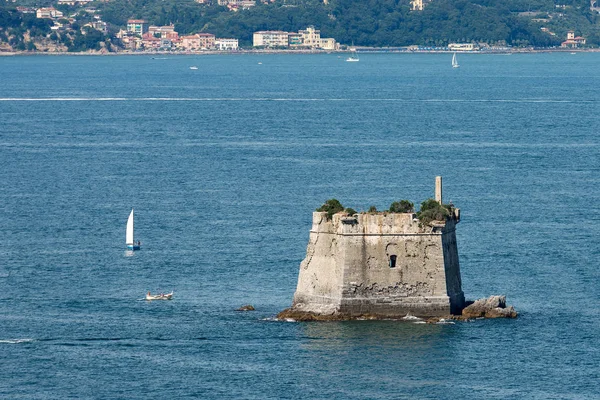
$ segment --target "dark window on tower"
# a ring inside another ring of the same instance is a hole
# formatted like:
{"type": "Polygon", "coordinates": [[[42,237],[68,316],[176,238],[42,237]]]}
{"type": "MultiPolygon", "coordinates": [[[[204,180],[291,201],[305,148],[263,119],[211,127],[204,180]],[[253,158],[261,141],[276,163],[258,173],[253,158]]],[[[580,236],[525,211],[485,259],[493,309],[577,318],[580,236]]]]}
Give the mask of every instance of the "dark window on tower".
{"type": "Polygon", "coordinates": [[[397,256],[395,255],[390,255],[389,263],[389,267],[391,268],[395,268],[396,266],[396,262],[397,256]]]}

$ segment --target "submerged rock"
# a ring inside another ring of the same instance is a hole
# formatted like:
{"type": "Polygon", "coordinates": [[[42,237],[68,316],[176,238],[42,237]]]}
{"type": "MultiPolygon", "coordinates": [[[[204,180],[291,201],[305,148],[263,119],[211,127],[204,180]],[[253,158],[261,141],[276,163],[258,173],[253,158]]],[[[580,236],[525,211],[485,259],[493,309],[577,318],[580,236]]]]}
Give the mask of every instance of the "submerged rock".
{"type": "Polygon", "coordinates": [[[337,312],[322,313],[318,312],[305,311],[292,308],[288,308],[280,312],[276,317],[279,320],[292,320],[300,322],[315,321],[338,321],[361,320],[373,320],[396,319],[400,319],[400,317],[396,318],[392,318],[385,316],[370,314],[363,314],[353,315],[345,313],[337,312]]]}
{"type": "Polygon", "coordinates": [[[502,295],[503,296],[491,296],[487,298],[477,300],[473,303],[462,310],[462,317],[466,319],[477,318],[516,318],[518,314],[513,306],[506,307],[506,296],[502,295]]]}
{"type": "Polygon", "coordinates": [[[319,310],[319,312],[306,311],[299,307],[297,308],[292,307],[282,311],[277,316],[277,320],[287,321],[291,320],[300,322],[311,321],[336,321],[359,320],[401,320],[406,321],[416,319],[429,324],[452,324],[452,321],[465,321],[477,318],[517,318],[518,314],[513,306],[506,306],[506,296],[491,296],[488,298],[480,299],[472,303],[462,310],[462,315],[454,315],[436,316],[427,318],[423,321],[419,318],[408,315],[399,315],[395,316],[371,314],[360,314],[360,315],[344,313],[334,310],[319,310]]]}
{"type": "Polygon", "coordinates": [[[237,311],[255,311],[255,307],[249,304],[248,305],[244,305],[236,310],[237,311]]]}
{"type": "Polygon", "coordinates": [[[338,321],[351,319],[346,316],[336,313],[321,314],[312,312],[300,311],[292,308],[288,308],[278,313],[276,318],[279,320],[291,320],[303,322],[308,321],[338,321]]]}

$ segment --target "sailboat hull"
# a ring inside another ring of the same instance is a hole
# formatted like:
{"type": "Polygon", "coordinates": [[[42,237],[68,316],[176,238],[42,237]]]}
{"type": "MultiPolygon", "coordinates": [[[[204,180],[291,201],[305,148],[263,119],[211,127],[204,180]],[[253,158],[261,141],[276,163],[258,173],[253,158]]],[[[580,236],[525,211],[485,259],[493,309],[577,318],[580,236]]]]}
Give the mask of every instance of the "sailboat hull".
{"type": "Polygon", "coordinates": [[[137,245],[127,245],[127,249],[130,250],[134,251],[136,250],[140,250],[141,246],[137,245]]]}

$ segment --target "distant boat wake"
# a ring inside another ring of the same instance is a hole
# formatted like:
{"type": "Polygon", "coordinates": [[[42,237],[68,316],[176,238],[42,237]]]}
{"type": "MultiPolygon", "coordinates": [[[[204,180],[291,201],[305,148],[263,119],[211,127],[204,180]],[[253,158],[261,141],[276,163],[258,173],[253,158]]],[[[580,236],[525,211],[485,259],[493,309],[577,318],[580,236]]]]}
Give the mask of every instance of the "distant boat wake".
{"type": "Polygon", "coordinates": [[[0,339],[0,344],[11,344],[30,343],[36,341],[35,339],[23,338],[25,339],[0,339]]]}
{"type": "Polygon", "coordinates": [[[142,98],[124,97],[53,97],[49,98],[0,98],[0,101],[41,102],[128,102],[138,102],[142,101],[151,102],[209,102],[213,101],[232,102],[268,102],[272,101],[303,102],[408,102],[412,103],[416,102],[429,103],[427,102],[440,103],[595,103],[595,100],[577,100],[577,101],[561,99],[417,99],[395,98],[185,98],[163,97],[146,97],[142,98]]]}

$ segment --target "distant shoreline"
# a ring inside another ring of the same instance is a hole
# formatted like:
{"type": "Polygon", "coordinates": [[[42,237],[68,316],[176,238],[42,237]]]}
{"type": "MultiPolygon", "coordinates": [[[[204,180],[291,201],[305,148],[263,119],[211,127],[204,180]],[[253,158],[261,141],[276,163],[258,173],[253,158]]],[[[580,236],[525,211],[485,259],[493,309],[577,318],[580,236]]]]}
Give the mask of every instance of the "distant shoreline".
{"type": "MultiPolygon", "coordinates": [[[[350,53],[350,50],[333,50],[329,51],[319,50],[294,50],[272,49],[256,49],[254,50],[224,51],[166,52],[133,52],[129,51],[111,52],[30,52],[26,51],[4,52],[0,51],[0,57],[7,56],[123,56],[127,55],[132,56],[172,56],[223,55],[296,54],[337,54],[341,55],[350,53]]],[[[579,53],[600,52],[600,48],[578,49],[549,48],[547,49],[498,49],[478,51],[427,50],[408,50],[400,49],[356,47],[357,53],[364,54],[444,54],[453,53],[481,55],[490,54],[523,54],[546,53],[579,53]]]]}

